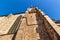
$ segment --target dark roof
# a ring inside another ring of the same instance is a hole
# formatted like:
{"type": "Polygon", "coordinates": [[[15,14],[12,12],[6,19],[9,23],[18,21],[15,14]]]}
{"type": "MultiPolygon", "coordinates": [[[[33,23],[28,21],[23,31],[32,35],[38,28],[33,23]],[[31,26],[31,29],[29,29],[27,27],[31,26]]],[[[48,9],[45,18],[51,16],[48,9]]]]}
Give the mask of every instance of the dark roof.
{"type": "Polygon", "coordinates": [[[56,20],[55,23],[60,23],[60,20],[56,20]]]}

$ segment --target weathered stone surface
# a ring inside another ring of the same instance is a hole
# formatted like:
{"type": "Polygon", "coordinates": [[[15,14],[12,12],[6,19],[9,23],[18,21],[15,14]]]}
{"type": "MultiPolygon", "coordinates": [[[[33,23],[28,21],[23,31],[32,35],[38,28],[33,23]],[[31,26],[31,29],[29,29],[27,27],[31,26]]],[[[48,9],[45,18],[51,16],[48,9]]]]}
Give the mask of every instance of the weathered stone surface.
{"type": "Polygon", "coordinates": [[[12,40],[12,38],[14,34],[12,34],[8,35],[0,36],[0,40],[12,40]]]}
{"type": "Polygon", "coordinates": [[[11,28],[18,16],[18,15],[13,16],[15,15],[10,15],[9,19],[8,17],[4,17],[1,19],[0,20],[0,35],[7,34],[10,28],[11,28]]]}
{"type": "Polygon", "coordinates": [[[36,31],[36,27],[37,29],[38,25],[30,25],[28,26],[26,22],[26,18],[25,17],[22,21],[21,25],[17,33],[15,40],[36,40],[40,39],[38,33],[36,31]]]}
{"type": "Polygon", "coordinates": [[[50,40],[53,39],[53,40],[56,40],[59,39],[60,36],[60,31],[59,30],[60,30],[60,27],[58,25],[60,25],[60,24],[57,24],[53,22],[47,15],[44,14],[41,10],[38,9],[38,8],[35,9],[35,8],[32,8],[30,9],[30,8],[25,12],[25,14],[16,14],[16,15],[12,15],[11,13],[9,16],[3,16],[3,17],[0,17],[0,40],[50,40]],[[18,31],[15,33],[12,34],[11,31],[15,31],[18,26],[17,24],[21,25],[19,26],[18,31]],[[22,20],[22,22],[21,21],[19,21],[20,18],[17,17],[20,17],[20,15],[22,15],[22,19],[21,20],[22,20]],[[16,20],[18,23],[16,23],[16,20]],[[9,34],[9,31],[10,31],[10,34],[9,34]],[[14,27],[12,28],[12,26],[14,27]],[[17,18],[18,18],[18,21],[17,18]],[[48,34],[48,33],[50,33],[48,34]],[[50,39],[50,38],[52,38],[50,39]],[[33,10],[32,10],[33,9],[33,10]],[[15,25],[14,24],[15,24],[15,25]],[[13,25],[14,25],[14,26],[13,25]],[[13,29],[13,30],[12,30],[13,29]],[[11,31],[10,31],[11,30],[11,31]],[[4,34],[4,35],[3,35],[4,34]],[[51,36],[50,35],[51,35],[51,36]]]}
{"type": "Polygon", "coordinates": [[[37,24],[36,17],[36,13],[31,13],[29,14],[30,13],[26,14],[27,16],[27,23],[28,25],[32,25],[37,24]]]}

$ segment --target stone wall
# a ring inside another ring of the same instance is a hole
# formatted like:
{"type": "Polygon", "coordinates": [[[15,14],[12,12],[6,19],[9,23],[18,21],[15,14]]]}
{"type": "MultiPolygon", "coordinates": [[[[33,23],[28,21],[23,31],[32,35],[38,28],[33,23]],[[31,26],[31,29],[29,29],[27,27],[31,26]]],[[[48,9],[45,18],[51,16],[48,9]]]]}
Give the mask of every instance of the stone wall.
{"type": "Polygon", "coordinates": [[[37,9],[39,8],[36,9],[38,14],[39,15],[41,20],[43,20],[43,22],[47,31],[50,36],[52,40],[60,40],[60,28],[59,27],[51,18],[46,15],[40,10],[37,9]]]}

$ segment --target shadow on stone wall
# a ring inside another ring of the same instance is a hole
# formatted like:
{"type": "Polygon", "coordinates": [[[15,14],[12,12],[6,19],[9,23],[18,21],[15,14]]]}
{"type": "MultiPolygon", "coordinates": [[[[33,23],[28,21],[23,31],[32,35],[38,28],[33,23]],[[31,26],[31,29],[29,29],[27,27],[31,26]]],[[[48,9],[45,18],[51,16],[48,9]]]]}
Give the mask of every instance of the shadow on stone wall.
{"type": "Polygon", "coordinates": [[[51,40],[45,28],[43,20],[41,19],[39,14],[36,13],[36,19],[38,24],[38,28],[36,28],[36,32],[39,33],[40,39],[37,40],[51,40]]]}
{"type": "Polygon", "coordinates": [[[15,40],[16,35],[21,23],[21,20],[22,16],[19,16],[14,23],[10,29],[8,33],[9,34],[14,34],[13,38],[11,39],[14,40],[15,40]]]}

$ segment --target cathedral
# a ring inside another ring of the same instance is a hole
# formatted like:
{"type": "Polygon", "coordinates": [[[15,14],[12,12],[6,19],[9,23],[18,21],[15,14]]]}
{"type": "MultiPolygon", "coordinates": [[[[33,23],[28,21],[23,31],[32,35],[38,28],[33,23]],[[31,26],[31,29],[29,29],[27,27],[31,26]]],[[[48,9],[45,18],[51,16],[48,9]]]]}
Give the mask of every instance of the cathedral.
{"type": "Polygon", "coordinates": [[[36,7],[29,7],[31,8],[27,8],[27,9],[24,13],[16,14],[10,14],[6,16],[1,16],[0,19],[0,40],[60,40],[60,20],[55,20],[51,18],[43,12],[43,11],[36,7]]]}

